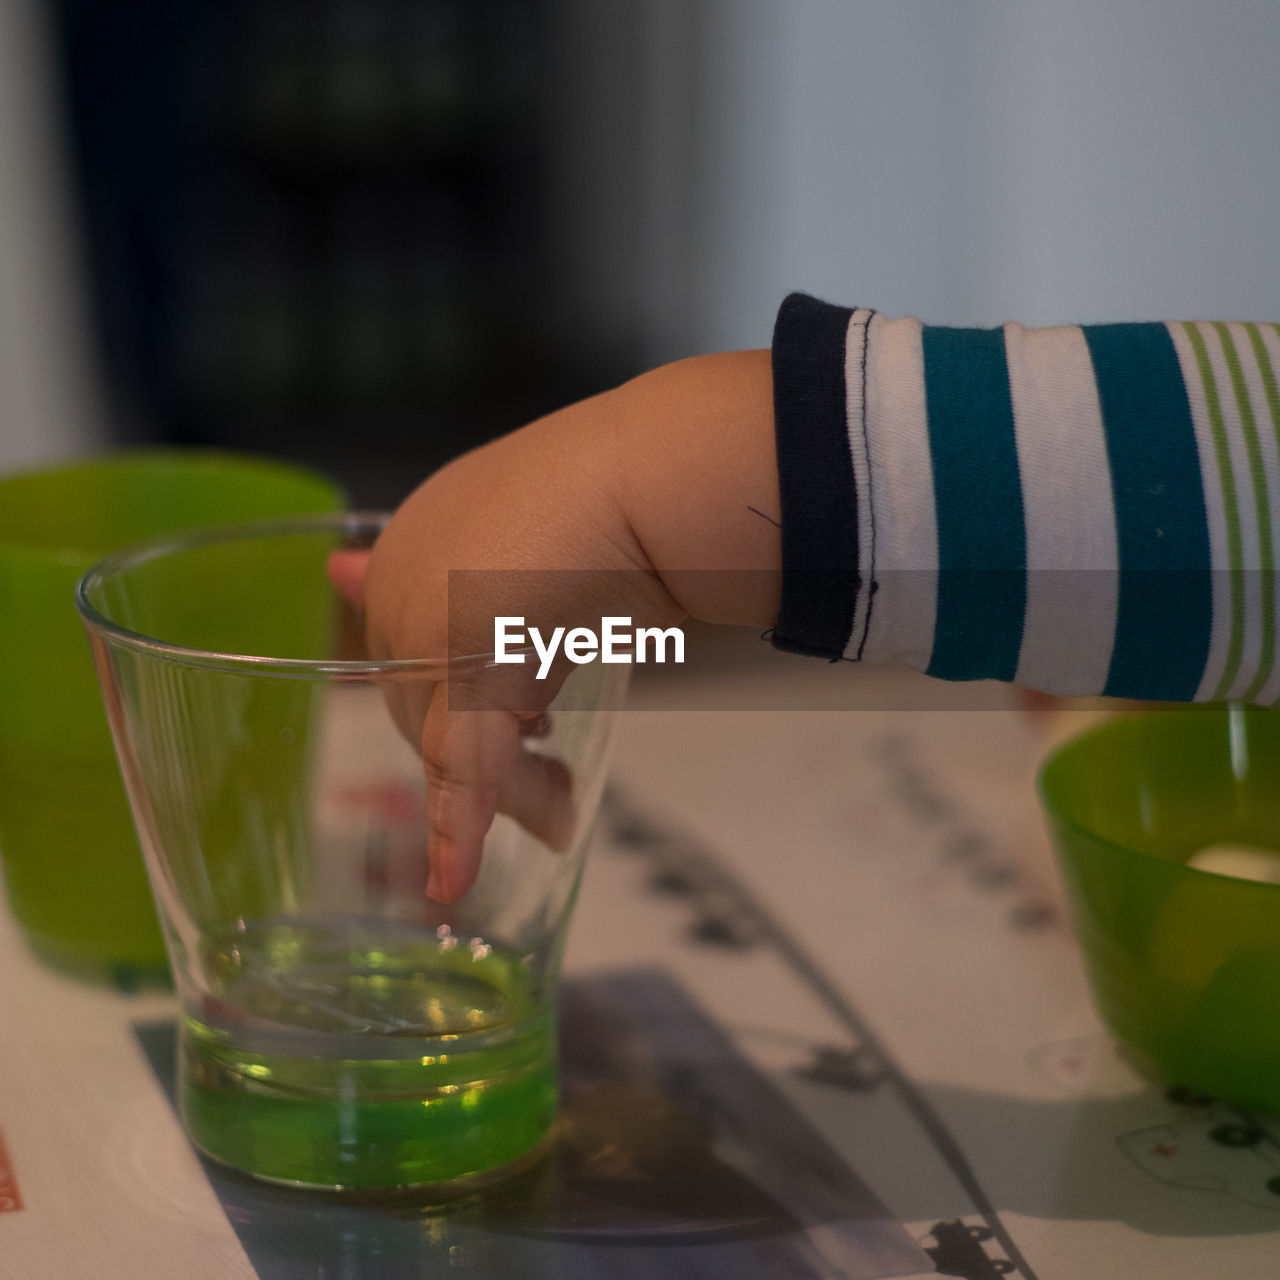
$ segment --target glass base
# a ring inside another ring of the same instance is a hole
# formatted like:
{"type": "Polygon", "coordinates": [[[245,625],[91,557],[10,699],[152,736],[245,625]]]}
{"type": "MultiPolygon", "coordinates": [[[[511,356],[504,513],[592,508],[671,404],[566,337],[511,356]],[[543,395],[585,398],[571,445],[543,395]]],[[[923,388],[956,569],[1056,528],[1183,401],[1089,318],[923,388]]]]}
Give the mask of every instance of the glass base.
{"type": "Polygon", "coordinates": [[[288,1042],[228,1040],[189,1019],[182,1032],[179,1080],[183,1120],[196,1146],[212,1158],[252,1176],[277,1183],[333,1190],[403,1189],[453,1184],[509,1166],[542,1143],[551,1127],[559,1100],[550,1010],[520,1022],[473,1036],[454,1035],[381,1048],[413,1052],[413,1056],[367,1057],[368,1046],[358,1037],[325,1045],[332,1057],[300,1056],[288,1042]]]}
{"type": "Polygon", "coordinates": [[[424,1204],[444,1203],[475,1194],[531,1168],[545,1158],[555,1145],[557,1127],[554,1121],[537,1141],[526,1151],[500,1166],[441,1181],[378,1185],[331,1184],[276,1177],[230,1164],[192,1138],[192,1144],[198,1152],[223,1168],[250,1181],[307,1193],[319,1193],[354,1203],[404,1200],[424,1204]]]}
{"type": "Polygon", "coordinates": [[[344,1190],[394,1189],[448,1184],[509,1166],[542,1143],[556,1116],[558,1093],[553,1009],[543,1003],[509,1022],[475,1031],[397,1035],[307,1031],[242,1016],[210,1023],[186,1017],[180,1036],[179,1093],[184,1124],[196,1145],[212,1158],[259,1178],[291,1185],[344,1190]]]}
{"type": "Polygon", "coordinates": [[[184,1122],[195,1144],[214,1159],[258,1178],[288,1185],[359,1191],[442,1186],[505,1168],[539,1146],[553,1123],[558,1101],[554,1008],[532,991],[526,955],[497,945],[377,920],[316,917],[240,921],[234,929],[208,937],[203,957],[213,990],[189,1005],[180,1034],[179,1093],[184,1122]]]}

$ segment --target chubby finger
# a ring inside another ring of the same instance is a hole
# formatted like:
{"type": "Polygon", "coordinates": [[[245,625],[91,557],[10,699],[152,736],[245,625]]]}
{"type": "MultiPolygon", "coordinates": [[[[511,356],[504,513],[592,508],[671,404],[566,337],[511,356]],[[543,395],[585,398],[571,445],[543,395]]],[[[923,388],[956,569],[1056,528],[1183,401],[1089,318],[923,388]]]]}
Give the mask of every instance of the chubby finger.
{"type": "Polygon", "coordinates": [[[557,758],[524,750],[521,744],[530,720],[501,709],[457,711],[449,709],[447,685],[436,688],[423,724],[422,757],[427,776],[430,868],[426,889],[427,896],[444,903],[456,902],[472,887],[479,873],[484,842],[496,813],[504,813],[551,849],[564,852],[572,842],[577,820],[570,770],[557,758]]]}
{"type": "Polygon", "coordinates": [[[519,751],[518,725],[515,715],[502,709],[450,711],[447,681],[437,685],[422,726],[422,759],[427,778],[427,815],[430,828],[430,869],[426,890],[428,896],[443,903],[454,902],[466,893],[478,875],[484,840],[497,810],[500,787],[519,751]]]}
{"type": "Polygon", "coordinates": [[[577,816],[572,793],[572,776],[563,762],[556,758],[519,749],[499,786],[497,801],[498,811],[512,818],[521,826],[556,852],[566,852],[572,842],[577,816]]]}

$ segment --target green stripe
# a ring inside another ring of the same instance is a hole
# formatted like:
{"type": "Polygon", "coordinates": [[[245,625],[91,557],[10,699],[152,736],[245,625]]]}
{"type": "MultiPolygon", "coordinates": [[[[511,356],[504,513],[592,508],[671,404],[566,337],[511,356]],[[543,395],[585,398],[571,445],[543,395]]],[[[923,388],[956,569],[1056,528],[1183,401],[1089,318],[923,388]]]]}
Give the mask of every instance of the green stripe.
{"type": "Polygon", "coordinates": [[[1227,529],[1230,594],[1230,636],[1224,671],[1214,695],[1215,701],[1224,699],[1238,675],[1242,653],[1244,612],[1242,584],[1242,540],[1237,500],[1224,421],[1216,381],[1203,337],[1195,323],[1183,322],[1183,328],[1192,346],[1203,386],[1218,469],[1227,529]]]}
{"type": "MultiPolygon", "coordinates": [[[[1277,386],[1277,378],[1260,330],[1256,324],[1249,323],[1245,325],[1261,377],[1271,422],[1273,435],[1280,446],[1280,390],[1277,386]]],[[[1273,610],[1267,610],[1264,619],[1264,627],[1274,626],[1273,610]]],[[[1271,585],[1271,574],[1267,573],[1266,582],[1271,585]]],[[[1268,504],[1266,519],[1270,520],[1270,509],[1268,504]]],[[[1257,691],[1252,690],[1254,697],[1257,691]]]]}
{"type": "Polygon", "coordinates": [[[1275,435],[1280,442],[1280,392],[1277,387],[1277,379],[1267,350],[1261,334],[1256,324],[1250,323],[1245,325],[1259,368],[1275,435]]]}
{"type": "Polygon", "coordinates": [[[1241,698],[1245,701],[1253,701],[1271,673],[1275,652],[1273,553],[1271,522],[1261,450],[1256,423],[1241,363],[1228,327],[1223,322],[1215,322],[1215,327],[1231,379],[1249,463],[1256,516],[1260,575],[1261,643],[1257,671],[1241,698]]]}

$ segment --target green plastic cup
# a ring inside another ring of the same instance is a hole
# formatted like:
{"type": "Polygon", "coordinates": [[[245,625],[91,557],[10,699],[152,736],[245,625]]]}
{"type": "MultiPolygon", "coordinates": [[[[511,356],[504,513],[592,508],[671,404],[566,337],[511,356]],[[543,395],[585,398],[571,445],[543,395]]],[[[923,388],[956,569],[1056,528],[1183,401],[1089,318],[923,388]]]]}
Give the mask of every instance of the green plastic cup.
{"type": "Polygon", "coordinates": [[[1246,845],[1280,851],[1280,711],[1231,704],[1145,712],[1108,722],[1059,747],[1042,768],[1039,785],[1097,1005],[1106,1023],[1142,1067],[1167,1080],[1242,1106],[1280,1113],[1280,886],[1207,872],[1185,865],[1197,851],[1216,845],[1246,845]]]}
{"type": "Polygon", "coordinates": [[[74,606],[78,578],[105,555],[145,537],[201,526],[342,509],[345,497],[329,479],[303,468],[251,456],[205,451],[145,450],[0,478],[0,850],[10,906],[36,955],[63,972],[123,986],[163,978],[167,970],[165,950],[102,704],[88,643],[74,606]]]}

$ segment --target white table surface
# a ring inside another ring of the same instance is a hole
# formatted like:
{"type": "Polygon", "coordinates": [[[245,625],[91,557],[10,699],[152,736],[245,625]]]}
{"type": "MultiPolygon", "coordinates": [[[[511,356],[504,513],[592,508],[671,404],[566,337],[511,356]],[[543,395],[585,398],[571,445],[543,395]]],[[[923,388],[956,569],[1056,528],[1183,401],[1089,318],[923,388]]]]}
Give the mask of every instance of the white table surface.
{"type": "MultiPolygon", "coordinates": [[[[1094,1015],[1061,904],[1031,785],[1044,731],[997,690],[949,692],[907,677],[770,658],[779,710],[676,710],[757,698],[761,672],[731,671],[693,687],[664,678],[641,683],[619,724],[612,799],[593,850],[566,961],[566,981],[588,983],[609,974],[662,971],[831,1149],[881,1206],[887,1253],[857,1252],[857,1230],[815,1219],[794,1240],[794,1275],[930,1275],[1020,1274],[1035,1280],[1244,1280],[1276,1274],[1280,1252],[1280,1197],[1265,1186],[1280,1170],[1280,1123],[1262,1122],[1265,1141],[1245,1149],[1220,1145],[1209,1135],[1240,1115],[1208,1101],[1177,1101],[1127,1068],[1094,1015]]],[[[375,1217],[348,1216],[330,1254],[291,1255],[287,1237],[265,1252],[255,1243],[275,1200],[246,1212],[190,1150],[137,1032],[174,1014],[169,996],[128,996],[80,986],[34,964],[6,914],[0,915],[0,1129],[8,1164],[0,1169],[0,1280],[264,1280],[488,1272],[483,1231],[444,1247],[444,1226],[422,1227],[412,1246],[375,1217]]],[[[663,1272],[661,1250],[615,1244],[605,1253],[565,1236],[552,1274],[595,1275],[732,1274],[710,1246],[665,1255],[685,1270],[663,1272]]],[[[771,1179],[747,1135],[735,1144],[718,1139],[722,1160],[758,1181],[771,1179]]],[[[506,1241],[503,1266],[536,1274],[534,1245],[506,1241]]],[[[321,1202],[286,1192],[318,1223],[330,1221],[321,1202]]],[[[763,1246],[749,1245],[759,1275],[772,1274],[763,1246]]]]}

